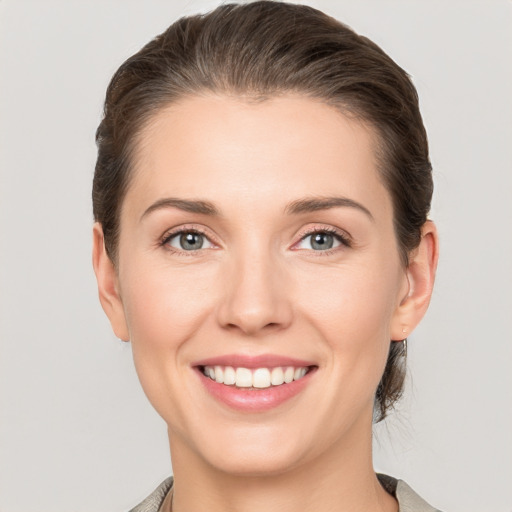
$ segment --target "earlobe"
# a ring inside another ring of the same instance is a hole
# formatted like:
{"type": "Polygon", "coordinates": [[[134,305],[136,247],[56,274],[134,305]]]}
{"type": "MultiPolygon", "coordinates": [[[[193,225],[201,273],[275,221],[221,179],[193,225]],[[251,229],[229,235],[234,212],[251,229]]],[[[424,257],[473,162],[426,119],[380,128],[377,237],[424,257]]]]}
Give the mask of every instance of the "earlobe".
{"type": "Polygon", "coordinates": [[[422,228],[422,237],[419,245],[411,255],[407,269],[408,292],[397,307],[392,323],[391,340],[403,340],[411,333],[426,313],[432,293],[438,260],[438,236],[435,224],[431,221],[427,221],[422,228]]]}
{"type": "Polygon", "coordinates": [[[94,271],[96,276],[98,288],[99,298],[103,309],[110,321],[113,331],[118,338],[124,341],[129,341],[129,335],[123,306],[119,290],[117,272],[112,262],[105,249],[103,231],[100,223],[95,223],[93,229],[93,250],[92,255],[94,271]]]}

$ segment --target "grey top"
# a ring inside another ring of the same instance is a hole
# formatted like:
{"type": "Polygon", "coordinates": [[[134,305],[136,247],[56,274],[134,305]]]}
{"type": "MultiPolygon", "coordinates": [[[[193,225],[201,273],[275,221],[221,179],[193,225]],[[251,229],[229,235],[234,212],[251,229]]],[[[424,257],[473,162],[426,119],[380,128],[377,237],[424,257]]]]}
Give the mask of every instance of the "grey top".
{"type": "MultiPolygon", "coordinates": [[[[378,477],[385,490],[396,498],[399,504],[399,512],[441,512],[434,508],[428,504],[410,487],[403,481],[378,473],[378,477]]],[[[158,512],[166,496],[172,488],[173,482],[172,476],[163,482],[155,491],[142,502],[129,512],[158,512]]]]}

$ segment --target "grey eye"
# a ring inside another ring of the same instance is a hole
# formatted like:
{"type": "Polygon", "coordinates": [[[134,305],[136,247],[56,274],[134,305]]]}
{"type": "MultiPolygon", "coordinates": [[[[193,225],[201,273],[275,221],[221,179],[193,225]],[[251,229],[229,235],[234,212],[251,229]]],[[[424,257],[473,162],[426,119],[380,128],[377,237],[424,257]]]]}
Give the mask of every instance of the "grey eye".
{"type": "Polygon", "coordinates": [[[310,242],[312,250],[327,250],[332,248],[334,244],[334,236],[331,234],[323,232],[318,232],[310,235],[310,242]]]}
{"type": "Polygon", "coordinates": [[[185,232],[178,233],[171,237],[168,241],[168,245],[174,248],[185,251],[191,251],[203,249],[212,247],[211,243],[206,236],[200,233],[193,231],[183,231],[185,232]]]}
{"type": "Polygon", "coordinates": [[[324,251],[344,245],[342,244],[349,245],[341,239],[341,236],[325,231],[318,231],[305,236],[302,239],[296,247],[299,249],[304,249],[316,251],[324,251]]]}
{"type": "Polygon", "coordinates": [[[181,248],[185,250],[194,250],[201,249],[203,245],[204,241],[203,235],[196,233],[186,233],[180,235],[179,239],[181,248]]]}

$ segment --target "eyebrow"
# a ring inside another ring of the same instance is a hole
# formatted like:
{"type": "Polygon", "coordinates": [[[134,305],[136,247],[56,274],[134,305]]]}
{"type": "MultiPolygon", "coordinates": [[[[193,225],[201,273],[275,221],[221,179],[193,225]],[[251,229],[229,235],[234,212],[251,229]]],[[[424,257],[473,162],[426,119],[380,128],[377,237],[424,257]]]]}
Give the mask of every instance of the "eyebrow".
{"type": "Polygon", "coordinates": [[[298,214],[311,212],[339,207],[345,207],[354,208],[362,212],[373,221],[375,220],[370,211],[363,205],[349,198],[343,197],[314,197],[310,198],[305,198],[294,201],[285,207],[285,212],[289,214],[298,214]]]}
{"type": "MultiPolygon", "coordinates": [[[[349,198],[343,197],[313,197],[296,200],[290,203],[285,208],[285,213],[290,214],[297,214],[306,213],[340,207],[347,207],[354,208],[364,213],[374,222],[374,218],[370,211],[363,205],[349,198]]],[[[141,220],[151,213],[157,210],[169,208],[176,208],[187,212],[213,216],[221,216],[218,210],[212,202],[201,200],[189,200],[174,198],[164,198],[158,200],[148,207],[141,216],[141,220]]]]}
{"type": "Polygon", "coordinates": [[[207,201],[201,200],[189,200],[174,198],[164,198],[159,200],[158,200],[147,208],[141,216],[141,220],[151,213],[157,210],[169,208],[176,208],[187,212],[207,215],[212,216],[219,216],[219,212],[213,204],[207,201]]]}

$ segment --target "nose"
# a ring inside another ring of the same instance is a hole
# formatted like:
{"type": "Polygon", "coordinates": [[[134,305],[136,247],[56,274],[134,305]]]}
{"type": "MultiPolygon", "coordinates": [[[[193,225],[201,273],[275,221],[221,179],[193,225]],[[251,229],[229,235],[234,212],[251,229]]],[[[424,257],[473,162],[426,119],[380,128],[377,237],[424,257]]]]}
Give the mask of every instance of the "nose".
{"type": "Polygon", "coordinates": [[[235,331],[239,331],[246,335],[257,336],[287,328],[292,322],[293,311],[286,270],[283,262],[279,262],[268,254],[259,252],[246,256],[240,256],[230,261],[229,270],[224,277],[224,287],[223,297],[218,309],[218,321],[223,328],[235,331]]]}

